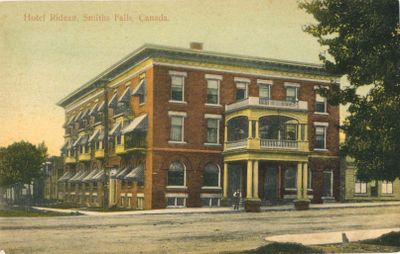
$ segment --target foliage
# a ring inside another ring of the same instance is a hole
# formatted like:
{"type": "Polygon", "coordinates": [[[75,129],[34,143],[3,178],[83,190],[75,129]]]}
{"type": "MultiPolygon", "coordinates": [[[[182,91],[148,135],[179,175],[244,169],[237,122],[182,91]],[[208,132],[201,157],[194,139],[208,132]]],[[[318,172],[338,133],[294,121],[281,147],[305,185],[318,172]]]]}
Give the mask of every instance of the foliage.
{"type": "Polygon", "coordinates": [[[60,216],[64,216],[79,215],[73,212],[69,213],[62,213],[50,211],[39,210],[31,208],[27,209],[15,208],[10,209],[10,208],[5,208],[0,209],[0,217],[47,217],[60,216]]]}
{"type": "Polygon", "coordinates": [[[305,0],[298,5],[313,16],[318,23],[306,25],[305,31],[316,37],[321,45],[326,48],[328,54],[319,56],[329,73],[339,76],[346,75],[351,84],[347,87],[332,87],[332,89],[320,89],[320,94],[328,96],[328,102],[334,105],[352,103],[349,107],[350,116],[346,119],[343,128],[346,135],[346,139],[343,151],[354,158],[358,170],[358,177],[362,180],[392,180],[400,175],[400,145],[396,144],[400,137],[400,133],[397,129],[399,124],[398,116],[400,112],[399,98],[400,94],[400,41],[398,37],[398,0],[382,0],[378,1],[370,0],[305,0]],[[364,86],[371,89],[366,95],[361,96],[357,89],[364,86]]]}
{"type": "Polygon", "coordinates": [[[17,142],[10,145],[6,148],[0,148],[0,186],[9,186],[13,184],[30,184],[32,180],[40,175],[40,170],[42,166],[46,159],[47,153],[47,148],[43,143],[37,147],[28,142],[22,141],[21,142],[17,142]]]}
{"type": "Polygon", "coordinates": [[[392,231],[377,238],[369,240],[364,240],[363,243],[373,244],[380,245],[393,246],[400,247],[400,233],[399,231],[397,232],[392,231]]]}

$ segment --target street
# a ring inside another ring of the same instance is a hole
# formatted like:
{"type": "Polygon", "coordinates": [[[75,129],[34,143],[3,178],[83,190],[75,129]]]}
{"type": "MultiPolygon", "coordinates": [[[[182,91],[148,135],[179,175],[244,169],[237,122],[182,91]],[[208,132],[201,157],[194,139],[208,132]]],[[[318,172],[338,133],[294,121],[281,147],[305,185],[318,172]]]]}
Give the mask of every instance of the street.
{"type": "Polygon", "coordinates": [[[272,235],[350,230],[388,228],[400,226],[400,206],[389,206],[385,207],[342,208],[302,211],[272,211],[257,213],[200,214],[196,213],[185,214],[129,215],[107,216],[74,216],[23,218],[0,218],[0,249],[8,253],[217,253],[253,249],[266,243],[264,238],[272,235]]]}

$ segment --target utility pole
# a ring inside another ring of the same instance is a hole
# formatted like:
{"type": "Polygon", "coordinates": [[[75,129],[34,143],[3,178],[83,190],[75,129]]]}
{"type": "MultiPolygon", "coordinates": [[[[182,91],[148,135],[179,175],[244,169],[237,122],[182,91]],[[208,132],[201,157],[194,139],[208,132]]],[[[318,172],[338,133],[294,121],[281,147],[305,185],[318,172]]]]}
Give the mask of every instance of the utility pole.
{"type": "Polygon", "coordinates": [[[104,107],[103,111],[104,115],[103,117],[104,125],[104,169],[103,167],[104,173],[103,194],[103,209],[108,209],[108,191],[109,186],[108,185],[109,179],[107,170],[109,161],[109,128],[108,107],[108,89],[107,85],[110,80],[106,79],[102,79],[103,84],[104,96],[104,107]]]}

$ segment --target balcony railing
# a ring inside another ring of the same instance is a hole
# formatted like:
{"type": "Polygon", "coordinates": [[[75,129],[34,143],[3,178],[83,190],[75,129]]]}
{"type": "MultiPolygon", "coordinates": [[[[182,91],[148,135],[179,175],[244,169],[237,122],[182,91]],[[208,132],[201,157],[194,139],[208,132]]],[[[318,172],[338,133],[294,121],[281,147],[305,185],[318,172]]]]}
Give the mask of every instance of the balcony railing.
{"type": "Polygon", "coordinates": [[[307,111],[308,109],[307,101],[294,101],[276,100],[272,100],[268,98],[250,97],[248,98],[225,106],[225,111],[228,112],[237,110],[248,107],[257,107],[266,108],[283,109],[303,111],[307,111]]]}
{"type": "Polygon", "coordinates": [[[261,148],[271,148],[290,149],[298,149],[298,141],[296,140],[288,140],[270,139],[262,139],[261,138],[260,143],[261,148]]]}

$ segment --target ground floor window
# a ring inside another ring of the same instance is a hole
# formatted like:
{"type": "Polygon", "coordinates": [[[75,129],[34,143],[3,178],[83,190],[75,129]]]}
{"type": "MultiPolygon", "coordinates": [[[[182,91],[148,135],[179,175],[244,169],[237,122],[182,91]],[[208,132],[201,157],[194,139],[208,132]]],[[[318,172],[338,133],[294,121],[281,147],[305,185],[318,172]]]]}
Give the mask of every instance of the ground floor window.
{"type": "Polygon", "coordinates": [[[125,197],[121,197],[120,202],[120,206],[123,207],[124,207],[124,201],[125,197]]]}
{"type": "Polygon", "coordinates": [[[92,203],[97,203],[97,196],[92,196],[92,203]]]}
{"type": "Polygon", "coordinates": [[[333,174],[332,170],[325,170],[327,171],[323,171],[323,196],[326,197],[332,197],[333,195],[333,174]]]}
{"type": "MultiPolygon", "coordinates": [[[[127,208],[131,208],[131,198],[130,197],[126,197],[126,200],[127,208]]],[[[142,205],[143,207],[143,204],[142,205]]]]}
{"type": "Polygon", "coordinates": [[[357,179],[355,182],[355,193],[358,194],[366,194],[367,192],[367,183],[365,182],[363,182],[357,179]]]}
{"type": "Polygon", "coordinates": [[[137,209],[143,209],[144,202],[144,198],[142,197],[137,197],[137,209]]]}
{"type": "Polygon", "coordinates": [[[383,181],[381,185],[381,193],[384,194],[392,194],[393,192],[393,186],[392,182],[387,181],[383,181]]]}
{"type": "Polygon", "coordinates": [[[203,198],[201,199],[202,201],[202,206],[205,207],[219,207],[220,205],[220,198],[203,198]]]}
{"type": "Polygon", "coordinates": [[[293,167],[289,167],[285,170],[284,181],[285,179],[284,185],[285,189],[296,189],[297,184],[295,183],[297,182],[296,175],[296,169],[293,167]]]}
{"type": "Polygon", "coordinates": [[[186,198],[184,197],[167,197],[167,207],[185,207],[186,205],[186,198]]]}

